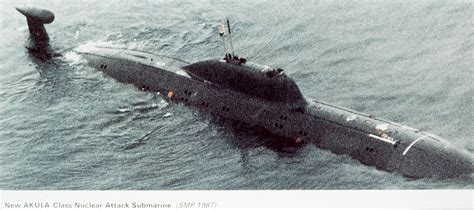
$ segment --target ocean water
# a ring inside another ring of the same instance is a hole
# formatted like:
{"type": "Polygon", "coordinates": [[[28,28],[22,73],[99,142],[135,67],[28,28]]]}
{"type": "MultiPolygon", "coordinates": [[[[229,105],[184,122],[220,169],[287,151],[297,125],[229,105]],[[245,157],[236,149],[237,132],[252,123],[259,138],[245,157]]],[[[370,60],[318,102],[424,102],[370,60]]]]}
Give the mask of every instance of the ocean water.
{"type": "Polygon", "coordinates": [[[430,178],[414,180],[363,165],[346,155],[336,155],[309,144],[299,146],[279,145],[274,137],[260,135],[247,128],[216,120],[191,108],[168,103],[155,94],[142,92],[130,85],[120,83],[78,62],[72,49],[87,45],[99,45],[134,49],[167,55],[192,62],[222,56],[223,52],[215,26],[226,17],[233,23],[234,48],[237,54],[255,62],[283,68],[297,83],[305,96],[377,116],[436,134],[473,153],[474,99],[474,10],[472,1],[243,1],[22,1],[0,0],[0,180],[0,189],[135,189],[158,190],[181,189],[470,189],[474,187],[473,176],[443,180],[430,178]],[[51,9],[56,15],[55,22],[46,26],[51,38],[51,46],[60,56],[44,61],[29,54],[25,46],[29,42],[25,18],[13,8],[24,5],[35,5],[51,9]]]}

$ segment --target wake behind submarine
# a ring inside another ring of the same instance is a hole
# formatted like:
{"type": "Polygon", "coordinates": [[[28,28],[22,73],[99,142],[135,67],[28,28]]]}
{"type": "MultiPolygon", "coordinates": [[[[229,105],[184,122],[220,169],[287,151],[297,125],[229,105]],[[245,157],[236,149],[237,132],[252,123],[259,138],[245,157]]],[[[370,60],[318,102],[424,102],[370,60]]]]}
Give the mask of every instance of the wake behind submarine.
{"type": "MultiPolygon", "coordinates": [[[[86,60],[88,65],[102,72],[120,82],[133,84],[141,90],[158,93],[171,102],[183,104],[220,118],[224,118],[244,123],[255,127],[262,128],[271,133],[289,140],[296,144],[304,142],[314,144],[318,147],[335,153],[348,155],[364,164],[386,171],[399,173],[407,177],[415,178],[432,177],[445,178],[473,174],[473,155],[464,149],[457,148],[449,142],[437,136],[403,125],[351,110],[304,97],[293,79],[287,76],[282,69],[253,63],[235,55],[232,44],[230,24],[227,20],[227,32],[223,23],[218,29],[224,49],[224,58],[207,60],[191,63],[161,55],[133,50],[103,47],[75,50],[86,60]]],[[[16,9],[27,18],[31,38],[43,44],[49,40],[43,24],[54,21],[54,14],[46,9],[31,7],[24,7],[16,9]]]]}

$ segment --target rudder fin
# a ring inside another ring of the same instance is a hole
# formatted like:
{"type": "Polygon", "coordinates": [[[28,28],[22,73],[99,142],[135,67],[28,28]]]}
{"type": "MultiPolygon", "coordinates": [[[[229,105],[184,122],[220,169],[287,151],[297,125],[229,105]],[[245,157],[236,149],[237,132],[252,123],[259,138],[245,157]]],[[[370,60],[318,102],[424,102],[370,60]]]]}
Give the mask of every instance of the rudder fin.
{"type": "Polygon", "coordinates": [[[16,10],[22,14],[27,18],[27,20],[29,31],[32,37],[35,41],[48,41],[49,37],[44,26],[44,24],[48,24],[54,21],[55,16],[52,12],[46,9],[41,8],[37,7],[16,7],[16,10]]]}

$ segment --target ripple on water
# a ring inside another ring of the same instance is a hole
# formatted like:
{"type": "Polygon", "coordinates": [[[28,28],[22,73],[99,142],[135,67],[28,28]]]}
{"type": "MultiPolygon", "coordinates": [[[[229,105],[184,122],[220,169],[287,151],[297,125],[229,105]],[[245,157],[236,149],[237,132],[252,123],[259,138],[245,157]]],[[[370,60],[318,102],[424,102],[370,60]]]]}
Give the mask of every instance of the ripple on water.
{"type": "MultiPolygon", "coordinates": [[[[121,84],[88,66],[71,49],[101,46],[143,50],[191,61],[222,56],[223,51],[214,26],[226,16],[233,22],[233,43],[236,53],[253,61],[283,68],[294,78],[306,96],[341,105],[433,131],[472,152],[472,110],[468,110],[472,93],[470,78],[473,30],[468,20],[472,15],[472,4],[463,2],[374,3],[346,2],[316,2],[301,4],[290,2],[271,4],[264,2],[229,3],[177,2],[122,2],[105,1],[94,5],[80,2],[52,6],[62,20],[47,26],[51,36],[51,47],[64,55],[45,62],[33,58],[25,48],[27,28],[8,15],[2,31],[0,59],[0,161],[0,189],[144,189],[149,190],[186,189],[388,189],[473,188],[473,176],[444,180],[429,179],[411,180],[394,173],[389,173],[365,166],[345,155],[338,155],[317,148],[311,144],[295,147],[276,143],[277,138],[254,133],[251,128],[235,126],[231,123],[218,121],[180,105],[169,104],[155,94],[142,92],[130,85],[121,84]]],[[[0,7],[1,14],[14,14],[8,7],[0,7]]],[[[50,3],[39,1],[39,6],[48,7],[50,3]]]]}

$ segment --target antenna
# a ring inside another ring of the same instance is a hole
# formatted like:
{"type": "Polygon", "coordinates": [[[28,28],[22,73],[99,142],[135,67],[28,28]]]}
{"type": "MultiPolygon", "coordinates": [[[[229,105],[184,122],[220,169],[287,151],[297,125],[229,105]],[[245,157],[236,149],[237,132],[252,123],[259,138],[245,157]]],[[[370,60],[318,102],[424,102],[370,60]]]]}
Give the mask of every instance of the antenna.
{"type": "Polygon", "coordinates": [[[229,60],[226,58],[228,58],[226,45],[225,38],[225,27],[223,23],[221,23],[220,25],[219,23],[218,30],[220,36],[221,36],[223,44],[225,56],[226,60],[229,60]]]}
{"type": "Polygon", "coordinates": [[[229,19],[227,19],[228,30],[229,36],[229,40],[231,49],[232,57],[234,57],[234,53],[231,34],[231,29],[229,19]]]}

